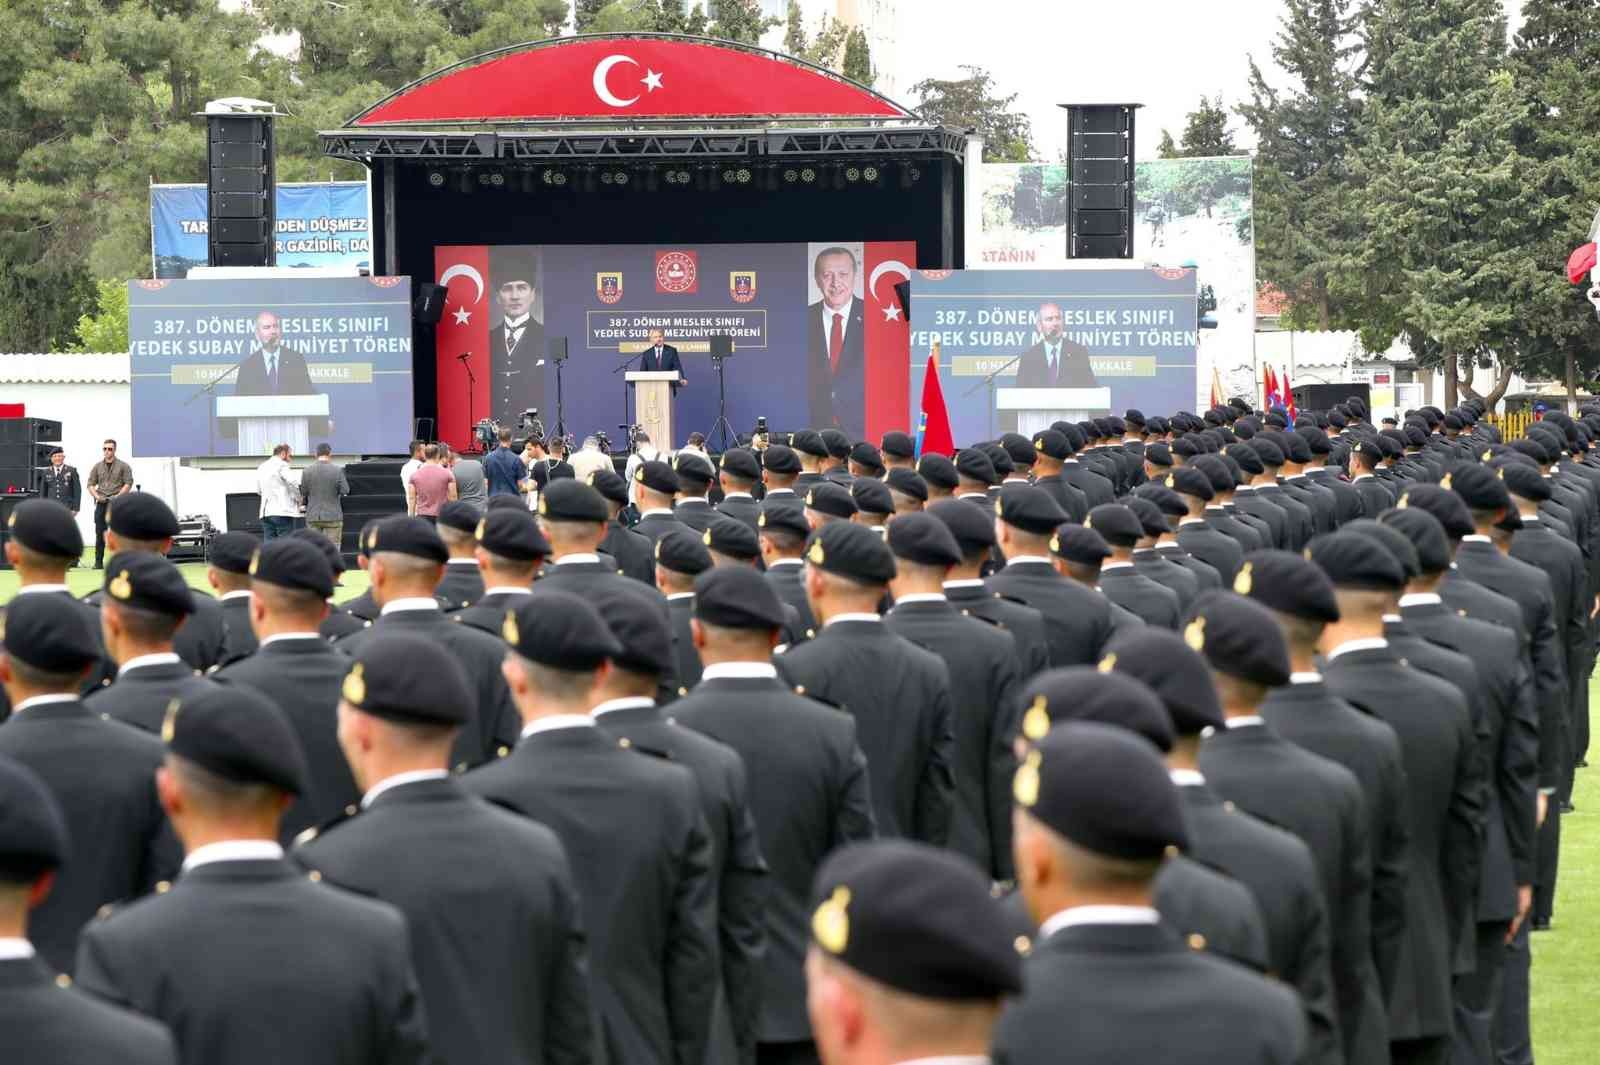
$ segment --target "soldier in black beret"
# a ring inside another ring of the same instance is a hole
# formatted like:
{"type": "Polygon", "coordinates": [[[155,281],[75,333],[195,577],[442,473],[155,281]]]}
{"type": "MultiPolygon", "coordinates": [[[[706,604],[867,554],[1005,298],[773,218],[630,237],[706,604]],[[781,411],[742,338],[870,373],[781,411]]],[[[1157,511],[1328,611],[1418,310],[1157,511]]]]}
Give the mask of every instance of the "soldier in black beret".
{"type": "MultiPolygon", "coordinates": [[[[329,569],[335,590],[342,584],[342,576],[346,568],[340,548],[316,528],[301,528],[291,532],[290,537],[309,543],[321,553],[329,569]]],[[[330,597],[328,601],[329,613],[318,627],[318,631],[325,639],[332,640],[363,628],[368,623],[349,611],[347,604],[335,604],[330,597]]]]}
{"type": "Polygon", "coordinates": [[[250,689],[213,686],[173,701],[160,725],[168,756],[156,779],[161,801],[188,853],[182,875],[171,889],[111,913],[83,930],[76,975],[81,987],[169,1024],[180,1047],[207,1047],[216,1060],[263,1064],[284,1055],[311,1061],[336,1044],[357,1058],[422,1061],[427,1055],[427,1035],[401,913],[385,904],[333,890],[297,872],[275,840],[285,799],[306,787],[305,763],[295,733],[278,707],[250,689]],[[261,943],[280,944],[270,965],[262,965],[261,943]],[[255,1005],[246,1016],[235,1008],[241,994],[255,1005]]]}
{"type": "Polygon", "coordinates": [[[1145,536],[1144,524],[1130,508],[1121,504],[1106,504],[1091,510],[1086,526],[1103,537],[1109,552],[1098,568],[1098,587],[1108,599],[1150,624],[1176,630],[1179,626],[1181,606],[1177,593],[1139,572],[1134,563],[1133,553],[1145,536]]]}
{"type": "Polygon", "coordinates": [[[896,514],[918,512],[922,510],[929,497],[929,488],[927,482],[911,468],[901,466],[889,468],[883,482],[889,491],[896,514]]]}
{"type": "Polygon", "coordinates": [[[710,1040],[713,1004],[720,988],[715,959],[715,890],[694,776],[683,767],[623,745],[593,724],[604,665],[625,652],[590,602],[570,592],[552,590],[539,593],[507,615],[502,630],[508,652],[503,668],[524,723],[522,737],[511,754],[464,777],[466,790],[516,810],[555,831],[569,856],[589,945],[591,988],[605,1038],[622,1060],[672,1060],[676,1046],[694,1060],[703,1060],[710,1040]],[[658,869],[660,874],[639,878],[635,870],[658,869]]]}
{"type": "Polygon", "coordinates": [[[673,670],[680,686],[691,689],[701,676],[701,663],[694,649],[690,627],[694,596],[693,587],[696,576],[712,567],[712,557],[705,541],[711,534],[697,534],[687,528],[669,531],[656,541],[654,557],[657,588],[666,600],[674,661],[673,670]]]}
{"type": "Polygon", "coordinates": [[[988,580],[988,589],[1027,604],[1044,614],[1051,666],[1085,664],[1096,660],[1111,632],[1111,609],[1106,598],[1061,576],[1050,560],[1050,541],[1067,517],[1054,500],[1038,489],[1021,485],[1005,486],[996,505],[996,537],[1007,566],[988,580]]]}
{"type": "Polygon", "coordinates": [[[870,477],[859,477],[853,481],[850,490],[851,497],[857,508],[850,520],[875,529],[882,535],[890,517],[894,516],[895,506],[890,490],[884,482],[870,477]]]}
{"type": "Polygon", "coordinates": [[[1396,498],[1387,481],[1378,477],[1376,472],[1383,459],[1383,447],[1371,438],[1357,440],[1352,444],[1350,466],[1351,484],[1362,500],[1364,516],[1374,517],[1395,503],[1396,498]]]}
{"type": "Polygon", "coordinates": [[[852,444],[849,436],[838,428],[821,429],[820,435],[828,455],[822,460],[819,469],[825,479],[848,488],[854,476],[852,470],[846,467],[852,452],[852,444]]]}
{"type": "Polygon", "coordinates": [[[679,452],[674,461],[674,468],[678,476],[678,490],[673,508],[673,516],[696,532],[703,532],[711,517],[715,512],[708,497],[711,485],[717,480],[716,472],[708,460],[693,452],[679,452]]]}
{"type": "Polygon", "coordinates": [[[916,465],[916,445],[910,434],[900,431],[889,431],[883,435],[880,445],[880,451],[887,470],[899,468],[915,471],[916,465]]]}
{"type": "Polygon", "coordinates": [[[1278,434],[1275,440],[1283,451],[1285,458],[1279,481],[1285,492],[1303,504],[1311,511],[1314,534],[1324,534],[1334,531],[1338,525],[1338,501],[1332,489],[1307,475],[1308,465],[1313,461],[1313,452],[1307,437],[1297,432],[1278,434]]]}
{"type": "Polygon", "coordinates": [[[1192,555],[1179,541],[1177,523],[1189,517],[1189,508],[1185,498],[1167,487],[1164,478],[1147,482],[1135,489],[1135,496],[1149,501],[1159,509],[1169,525],[1168,531],[1159,537],[1155,545],[1155,552],[1164,559],[1181,567],[1194,578],[1198,591],[1222,587],[1221,578],[1214,566],[1192,555]]]}
{"type": "Polygon", "coordinates": [[[997,483],[990,486],[986,494],[990,500],[998,498],[999,485],[1009,483],[1027,483],[1026,474],[1017,474],[1015,465],[1006,448],[998,443],[981,445],[981,449],[991,461],[996,473],[997,483]]]}
{"type": "Polygon", "coordinates": [[[1079,584],[1091,589],[1097,588],[1101,564],[1112,554],[1103,536],[1093,528],[1064,523],[1049,541],[1052,556],[1064,564],[1060,569],[1063,574],[1079,584]]]}
{"type": "Polygon", "coordinates": [[[835,522],[848,522],[853,519],[858,509],[849,489],[826,481],[817,483],[805,490],[803,498],[805,516],[813,529],[835,522]]]}
{"type": "MultiPolygon", "coordinates": [[[[40,594],[61,596],[76,602],[66,583],[67,570],[76,564],[82,553],[83,541],[73,516],[61,503],[50,500],[23,500],[8,515],[4,552],[5,561],[18,573],[20,594],[40,594]]],[[[86,606],[81,606],[97,646],[100,642],[98,613],[86,606]]],[[[9,714],[9,701],[0,689],[0,722],[9,714]]],[[[92,671],[85,680],[85,685],[97,683],[96,671],[92,671]]],[[[108,662],[109,670],[114,670],[114,664],[108,662]]]]}
{"type": "Polygon", "coordinates": [[[0,920],[8,930],[7,951],[0,959],[0,1021],[6,1032],[6,1045],[20,1062],[115,1060],[137,1065],[172,1065],[178,1060],[170,1033],[161,1025],[103,1003],[71,988],[71,977],[57,970],[40,941],[37,913],[60,888],[59,871],[71,861],[68,821],[46,781],[18,762],[0,756],[0,920]]]}
{"type": "Polygon", "coordinates": [[[1156,549],[1164,538],[1170,538],[1171,530],[1167,518],[1158,505],[1148,498],[1131,494],[1123,498],[1122,504],[1134,513],[1140,524],[1142,534],[1129,556],[1136,570],[1159,585],[1172,591],[1178,598],[1180,611],[1185,611],[1199,593],[1199,583],[1195,575],[1156,549]]]}
{"type": "Polygon", "coordinates": [[[627,525],[630,504],[628,482],[613,470],[601,469],[590,474],[586,481],[604,500],[608,516],[605,534],[598,547],[598,552],[614,558],[625,575],[647,585],[653,585],[653,542],[648,537],[636,532],[627,525]]]}
{"type": "Polygon", "coordinates": [[[433,1050],[454,1060],[485,1060],[511,1057],[570,1062],[586,1061],[592,1044],[585,949],[572,870],[555,832],[543,825],[473,799],[448,768],[453,735],[470,719],[473,694],[460,666],[443,647],[411,633],[392,633],[372,642],[348,668],[341,683],[339,736],[362,795],[358,813],[322,832],[305,832],[293,854],[296,863],[331,883],[392,904],[405,913],[433,1050]],[[554,1010],[566,1019],[560,1025],[546,1022],[554,1010]]]}
{"type": "MultiPolygon", "coordinates": [[[[1187,516],[1179,518],[1176,539],[1184,550],[1214,569],[1223,583],[1231,582],[1242,560],[1243,552],[1236,541],[1214,528],[1207,519],[1206,507],[1215,495],[1211,479],[1198,469],[1188,466],[1176,467],[1157,483],[1178,494],[1188,508],[1187,516]]],[[[1158,496],[1154,500],[1161,506],[1162,499],[1158,496]]]]}
{"type": "Polygon", "coordinates": [[[1032,916],[1040,925],[1039,940],[1026,962],[1026,994],[1004,1014],[994,1042],[995,1058],[1016,1063],[1104,1060],[1105,1055],[1125,1053],[1131,1040],[1136,1054],[1150,1060],[1208,1062],[1219,1052],[1273,1062],[1299,1061],[1306,1048],[1306,1027],[1292,993],[1229,963],[1192,949],[1162,924],[1153,904],[1154,882],[1168,848],[1186,846],[1190,837],[1178,796],[1154,747],[1124,729],[1086,721],[1057,724],[1030,752],[1016,776],[1018,882],[1032,916]],[[1101,902],[1127,907],[1114,919],[1086,907],[1101,902]],[[1204,1016],[1206,1036],[1197,1037],[1197,1018],[1204,1016]]]}
{"type": "Polygon", "coordinates": [[[988,490],[999,483],[1000,477],[991,458],[980,448],[966,448],[957,453],[954,463],[958,478],[956,494],[958,498],[974,500],[984,504],[989,502],[988,490]]]}
{"type": "Polygon", "coordinates": [[[262,540],[253,534],[244,532],[225,532],[213,537],[208,549],[207,581],[216,594],[223,619],[225,635],[225,648],[221,664],[226,664],[253,652],[258,644],[250,623],[250,565],[262,540]]]}
{"type": "Polygon", "coordinates": [[[433,593],[443,602],[446,611],[456,611],[473,605],[485,592],[475,557],[476,545],[475,532],[482,513],[473,504],[460,501],[449,501],[441,506],[437,518],[436,529],[448,553],[443,575],[433,593]]]}
{"type": "Polygon", "coordinates": [[[534,518],[526,509],[514,510],[508,508],[502,512],[486,512],[475,531],[476,557],[486,588],[484,596],[473,606],[455,615],[458,621],[497,636],[506,611],[512,608],[531,592],[531,588],[552,548],[534,518]]]}
{"type": "Polygon", "coordinates": [[[674,502],[679,489],[678,475],[666,461],[650,460],[639,465],[634,473],[631,486],[632,500],[639,512],[640,520],[633,526],[635,531],[655,541],[668,530],[687,527],[674,513],[674,502]]]}
{"type": "Polygon", "coordinates": [[[736,565],[754,566],[761,555],[758,534],[743,523],[736,520],[718,515],[713,518],[702,538],[714,565],[736,565]]]}
{"type": "Polygon", "coordinates": [[[1192,464],[1212,477],[1214,497],[1206,512],[1208,522],[1238,541],[1245,552],[1263,548],[1278,547],[1288,549],[1296,533],[1295,524],[1285,507],[1257,490],[1256,484],[1266,481],[1276,466],[1268,467],[1264,456],[1271,454],[1275,463],[1281,460],[1281,452],[1269,441],[1253,437],[1249,442],[1230,445],[1218,455],[1198,457],[1192,464]],[[1219,506],[1258,533],[1255,544],[1236,527],[1219,523],[1212,508],[1219,506]]]}
{"type": "Polygon", "coordinates": [[[763,502],[797,502],[799,497],[794,489],[803,468],[797,452],[788,446],[770,443],[762,454],[764,495],[763,502]]]}
{"type": "Polygon", "coordinates": [[[960,483],[959,474],[953,461],[946,456],[935,453],[927,453],[920,458],[916,468],[917,472],[927,485],[930,500],[953,497],[960,483]]]}
{"type": "Polygon", "coordinates": [[[822,466],[830,457],[829,451],[820,434],[814,430],[803,430],[792,434],[790,445],[798,457],[802,470],[794,486],[797,493],[803,494],[806,490],[823,481],[822,466]]]}
{"type": "Polygon", "coordinates": [[[961,561],[949,569],[943,587],[944,595],[957,609],[1001,628],[1011,635],[1017,647],[1019,677],[1027,677],[1049,667],[1049,650],[1043,615],[1032,607],[990,591],[982,578],[984,567],[989,563],[995,542],[995,525],[992,515],[953,498],[931,503],[926,512],[939,519],[950,531],[961,553],[961,561]]]}
{"type": "Polygon", "coordinates": [[[802,632],[815,632],[816,622],[805,593],[803,577],[804,553],[810,526],[803,509],[779,503],[775,505],[764,502],[758,517],[758,537],[767,580],[785,605],[795,608],[802,632]]]}
{"type": "Polygon", "coordinates": [[[1057,430],[1049,429],[1036,434],[1031,444],[1035,457],[1032,465],[1035,486],[1052,497],[1071,521],[1081,522],[1087,514],[1089,507],[1084,492],[1068,481],[1066,476],[1067,462],[1071,459],[1072,449],[1065,435],[1057,430]]]}
{"type": "Polygon", "coordinates": [[[808,1001],[820,1059],[828,1065],[860,1065],[872,1061],[985,1059],[1005,997],[1022,991],[1022,965],[1006,924],[980,875],[961,859],[916,843],[884,842],[854,845],[835,852],[818,873],[812,902],[811,947],[807,961],[808,1001]]]}
{"type": "Polygon", "coordinates": [[[762,480],[761,467],[755,453],[744,448],[730,448],[720,456],[718,476],[723,498],[716,508],[719,513],[742,522],[755,531],[759,505],[754,496],[755,485],[762,480]]]}
{"type": "Polygon", "coordinates": [[[884,459],[878,448],[869,442],[863,440],[853,445],[848,452],[849,470],[852,478],[864,478],[880,479],[885,471],[884,459]]]}

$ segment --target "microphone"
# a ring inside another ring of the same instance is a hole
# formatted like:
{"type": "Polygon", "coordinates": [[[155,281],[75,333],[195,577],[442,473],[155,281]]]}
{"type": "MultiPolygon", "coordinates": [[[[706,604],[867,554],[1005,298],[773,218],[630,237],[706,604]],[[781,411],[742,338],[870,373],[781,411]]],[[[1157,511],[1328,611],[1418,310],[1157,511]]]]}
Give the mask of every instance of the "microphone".
{"type": "Polygon", "coordinates": [[[465,362],[469,360],[472,354],[470,351],[461,353],[457,356],[458,360],[465,362]]]}

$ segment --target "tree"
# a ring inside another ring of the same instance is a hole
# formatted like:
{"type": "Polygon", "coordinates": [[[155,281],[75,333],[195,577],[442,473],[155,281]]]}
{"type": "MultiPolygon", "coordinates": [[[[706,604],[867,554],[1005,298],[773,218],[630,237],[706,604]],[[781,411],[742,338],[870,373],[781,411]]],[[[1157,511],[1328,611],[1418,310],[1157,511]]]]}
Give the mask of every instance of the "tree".
{"type": "Polygon", "coordinates": [[[1165,159],[1173,159],[1182,157],[1182,153],[1168,130],[1163,129],[1157,151],[1158,158],[1165,159]]]}
{"type": "Polygon", "coordinates": [[[591,27],[599,12],[609,5],[610,0],[575,0],[574,7],[574,23],[576,33],[596,32],[591,27]]]}
{"type": "Polygon", "coordinates": [[[758,44],[761,36],[769,29],[780,24],[783,20],[762,15],[758,0],[717,0],[715,16],[707,31],[709,36],[738,43],[753,45],[758,44]]]}
{"type": "Polygon", "coordinates": [[[850,33],[850,26],[824,14],[820,20],[815,35],[808,35],[804,23],[803,14],[798,0],[790,0],[785,23],[784,48],[787,53],[805,61],[839,72],[850,33]]]}
{"type": "Polygon", "coordinates": [[[1026,162],[1035,155],[1031,137],[1031,123],[1026,115],[1013,109],[1018,95],[997,96],[992,76],[980,66],[961,66],[968,76],[960,79],[926,79],[912,86],[910,91],[917,100],[913,108],[929,121],[959,129],[972,129],[984,139],[984,160],[990,162],[1026,162]]]}
{"type": "Polygon", "coordinates": [[[79,318],[76,328],[77,341],[70,350],[82,352],[128,352],[128,319],[129,307],[127,282],[115,280],[97,281],[96,308],[93,313],[86,313],[79,318]]]}
{"type": "Polygon", "coordinates": [[[874,82],[876,77],[871,58],[869,43],[864,32],[858,27],[850,31],[845,47],[841,72],[844,76],[864,85],[871,86],[874,82]]]}
{"type": "Polygon", "coordinates": [[[1214,102],[1203,95],[1196,110],[1187,114],[1185,128],[1180,145],[1174,145],[1170,133],[1164,130],[1158,151],[1161,158],[1227,156],[1240,154],[1228,126],[1229,116],[1220,93],[1214,102]]]}

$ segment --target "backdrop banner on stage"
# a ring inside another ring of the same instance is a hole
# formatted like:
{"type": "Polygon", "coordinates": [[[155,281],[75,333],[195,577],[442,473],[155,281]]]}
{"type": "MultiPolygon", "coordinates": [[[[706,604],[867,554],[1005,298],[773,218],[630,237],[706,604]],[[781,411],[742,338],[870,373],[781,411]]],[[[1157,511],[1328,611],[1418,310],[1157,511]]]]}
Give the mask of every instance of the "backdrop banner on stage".
{"type": "Polygon", "coordinates": [[[559,381],[566,432],[580,439],[597,430],[612,431],[634,413],[622,378],[648,346],[653,328],[677,351],[687,386],[678,392],[675,423],[680,437],[711,430],[718,413],[718,380],[710,357],[711,337],[730,336],[735,352],[725,363],[726,413],[736,433],[750,433],[761,416],[775,432],[836,424],[858,439],[907,425],[909,402],[908,324],[893,286],[910,275],[915,243],[845,241],[803,244],[440,246],[435,249],[436,279],[449,288],[445,310],[436,334],[439,437],[460,448],[470,443],[474,423],[489,416],[514,428],[525,411],[535,407],[548,433],[558,420],[557,370],[548,356],[551,339],[566,338],[568,355],[559,381]]]}
{"type": "Polygon", "coordinates": [[[279,277],[242,280],[150,280],[129,282],[129,347],[131,359],[132,450],[139,455],[195,457],[268,454],[275,443],[289,443],[299,455],[325,440],[339,454],[403,453],[411,436],[413,353],[409,277],[297,278],[279,277]]]}
{"type": "Polygon", "coordinates": [[[1197,283],[1193,269],[1110,267],[1059,270],[919,271],[912,278],[915,325],[911,332],[910,401],[921,393],[925,359],[933,341],[941,342],[940,371],[956,444],[964,446],[1014,428],[1028,434],[1057,417],[1072,415],[1071,420],[1134,408],[1162,414],[1191,406],[1196,389],[1197,283]]]}
{"type": "MultiPolygon", "coordinates": [[[[275,243],[278,267],[368,267],[372,258],[366,183],[362,182],[321,182],[313,183],[279,183],[275,190],[275,243]]],[[[208,222],[205,184],[157,184],[150,188],[153,271],[154,278],[186,278],[190,269],[207,263],[208,222]]]]}

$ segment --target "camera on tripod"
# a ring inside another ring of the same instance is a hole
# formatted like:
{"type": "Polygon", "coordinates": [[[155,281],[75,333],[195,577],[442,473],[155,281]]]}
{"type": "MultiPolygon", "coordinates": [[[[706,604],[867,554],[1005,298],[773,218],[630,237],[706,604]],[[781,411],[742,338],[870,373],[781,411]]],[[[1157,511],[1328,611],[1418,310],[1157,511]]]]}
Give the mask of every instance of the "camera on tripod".
{"type": "Polygon", "coordinates": [[[612,452],[611,443],[608,435],[602,430],[596,430],[593,435],[595,440],[601,451],[608,455],[612,452]]]}
{"type": "Polygon", "coordinates": [[[768,420],[764,415],[757,418],[755,430],[752,435],[751,444],[752,448],[758,452],[766,450],[769,444],[768,420]]]}

